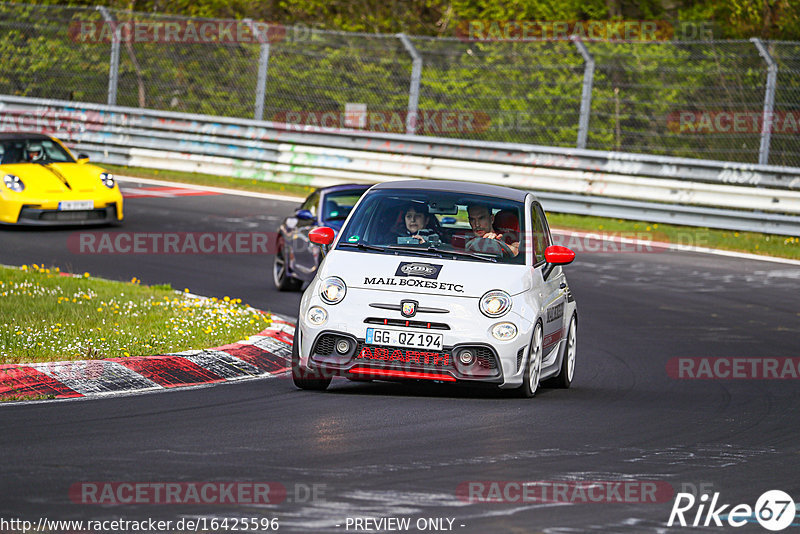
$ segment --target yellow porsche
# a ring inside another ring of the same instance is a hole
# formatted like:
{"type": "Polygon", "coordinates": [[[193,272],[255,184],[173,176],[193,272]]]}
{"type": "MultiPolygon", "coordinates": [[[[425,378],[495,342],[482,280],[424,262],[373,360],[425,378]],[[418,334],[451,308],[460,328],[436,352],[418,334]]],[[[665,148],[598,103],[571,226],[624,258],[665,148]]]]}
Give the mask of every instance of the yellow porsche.
{"type": "Polygon", "coordinates": [[[88,157],[81,156],[77,158],[58,140],[47,135],[30,133],[0,133],[0,213],[0,224],[41,225],[81,225],[114,223],[123,220],[123,198],[112,174],[97,166],[88,163],[88,157]]]}

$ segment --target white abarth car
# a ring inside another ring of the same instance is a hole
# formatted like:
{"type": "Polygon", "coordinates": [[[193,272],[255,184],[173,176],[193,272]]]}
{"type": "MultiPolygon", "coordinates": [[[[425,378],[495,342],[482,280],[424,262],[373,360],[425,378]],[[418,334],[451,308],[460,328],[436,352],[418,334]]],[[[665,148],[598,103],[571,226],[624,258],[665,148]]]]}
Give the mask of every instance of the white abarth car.
{"type": "Polygon", "coordinates": [[[450,382],[516,389],[524,396],[533,397],[541,381],[549,378],[555,386],[568,388],[573,380],[576,351],[577,308],[562,268],[576,257],[571,250],[553,244],[544,211],[532,193],[498,186],[452,181],[414,180],[383,183],[372,187],[357,203],[334,242],[333,230],[323,227],[313,230],[308,237],[328,253],[303,296],[294,340],[292,370],[295,385],[303,389],[326,389],[334,375],[357,380],[406,380],[450,382]]]}

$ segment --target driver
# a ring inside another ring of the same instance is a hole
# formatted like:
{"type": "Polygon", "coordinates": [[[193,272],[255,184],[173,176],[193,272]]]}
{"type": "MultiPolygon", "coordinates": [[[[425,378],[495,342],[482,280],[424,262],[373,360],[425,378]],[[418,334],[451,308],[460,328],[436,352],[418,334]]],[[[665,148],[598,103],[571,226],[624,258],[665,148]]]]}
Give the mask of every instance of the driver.
{"type": "Polygon", "coordinates": [[[488,206],[481,204],[473,204],[467,206],[468,220],[475,237],[467,243],[467,247],[481,249],[481,241],[475,241],[478,239],[491,239],[498,240],[509,248],[512,256],[517,256],[519,252],[519,240],[507,244],[503,239],[503,233],[495,233],[493,227],[495,217],[488,206]]]}
{"type": "Polygon", "coordinates": [[[43,156],[42,146],[38,144],[30,144],[27,150],[28,162],[35,162],[41,160],[43,156]]]}

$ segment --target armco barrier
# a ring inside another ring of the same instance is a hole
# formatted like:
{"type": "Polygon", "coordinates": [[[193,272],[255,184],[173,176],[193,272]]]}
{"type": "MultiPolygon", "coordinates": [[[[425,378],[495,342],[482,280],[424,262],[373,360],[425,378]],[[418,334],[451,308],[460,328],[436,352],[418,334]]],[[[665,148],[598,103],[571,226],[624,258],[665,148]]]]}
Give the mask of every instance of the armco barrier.
{"type": "Polygon", "coordinates": [[[792,235],[800,235],[800,169],[620,153],[377,133],[198,115],[0,95],[0,131],[34,131],[52,134],[64,140],[75,152],[85,153],[98,162],[321,186],[344,182],[377,182],[408,178],[455,179],[503,185],[536,191],[550,211],[792,235]]]}

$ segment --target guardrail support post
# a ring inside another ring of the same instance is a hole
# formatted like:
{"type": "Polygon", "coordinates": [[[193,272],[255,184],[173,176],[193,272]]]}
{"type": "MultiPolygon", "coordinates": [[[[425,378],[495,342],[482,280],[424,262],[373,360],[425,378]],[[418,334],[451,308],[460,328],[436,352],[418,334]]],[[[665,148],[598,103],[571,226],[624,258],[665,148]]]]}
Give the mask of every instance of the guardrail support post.
{"type": "Polygon", "coordinates": [[[254,120],[263,120],[264,108],[264,103],[266,88],[270,48],[269,41],[269,36],[260,31],[255,25],[251,19],[244,19],[249,26],[253,34],[261,44],[258,66],[257,80],[254,110],[254,120]]]}
{"type": "Polygon", "coordinates": [[[421,80],[422,58],[414,46],[405,34],[401,33],[397,34],[403,45],[412,57],[412,70],[409,94],[409,100],[406,121],[406,133],[410,135],[414,135],[416,131],[417,122],[419,93],[421,80]]]}
{"type": "Polygon", "coordinates": [[[120,46],[120,41],[116,32],[117,26],[115,21],[105,6],[98,6],[96,9],[100,11],[105,21],[109,25],[112,32],[108,89],[107,104],[112,106],[116,105],[119,70],[120,46]]]}
{"type": "Polygon", "coordinates": [[[759,38],[751,38],[761,56],[766,62],[768,67],[767,82],[764,101],[762,124],[761,139],[759,153],[759,164],[767,165],[768,163],[774,114],[773,112],[775,95],[777,80],[777,65],[762,42],[759,38]]]}
{"type": "Polygon", "coordinates": [[[591,99],[595,66],[595,60],[579,37],[573,35],[572,39],[585,62],[581,100],[579,123],[577,142],[577,148],[582,149],[586,148],[587,139],[591,106],[591,99]]]}

